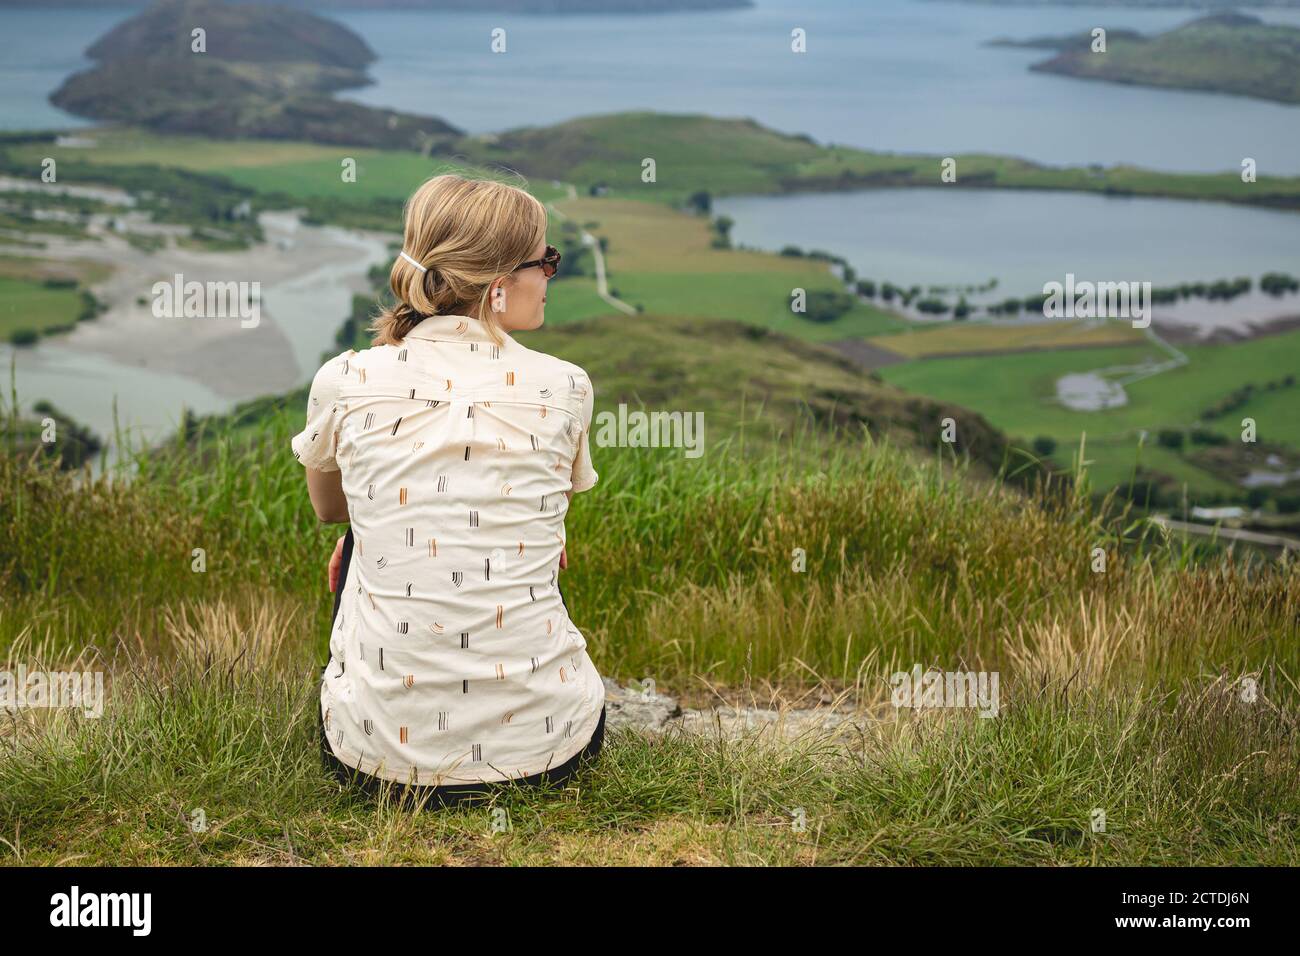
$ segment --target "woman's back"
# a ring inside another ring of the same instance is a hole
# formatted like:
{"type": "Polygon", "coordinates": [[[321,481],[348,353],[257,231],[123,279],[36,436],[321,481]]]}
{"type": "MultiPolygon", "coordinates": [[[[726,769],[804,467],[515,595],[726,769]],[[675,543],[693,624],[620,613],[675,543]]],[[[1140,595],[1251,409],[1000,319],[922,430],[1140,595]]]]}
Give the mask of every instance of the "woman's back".
{"type": "Polygon", "coordinates": [[[292,442],[298,460],[318,471],[340,470],[356,545],[330,643],[331,660],[322,688],[322,708],[330,746],[339,759],[362,772],[404,783],[441,785],[514,779],[554,768],[579,752],[592,736],[604,703],[603,685],[586,652],[586,641],[570,620],[557,584],[569,493],[595,485],[587,444],[594,392],[583,369],[520,345],[508,336],[498,345],[479,319],[439,314],[421,321],[397,344],[344,353],[324,365],[313,381],[307,426],[292,442]]]}

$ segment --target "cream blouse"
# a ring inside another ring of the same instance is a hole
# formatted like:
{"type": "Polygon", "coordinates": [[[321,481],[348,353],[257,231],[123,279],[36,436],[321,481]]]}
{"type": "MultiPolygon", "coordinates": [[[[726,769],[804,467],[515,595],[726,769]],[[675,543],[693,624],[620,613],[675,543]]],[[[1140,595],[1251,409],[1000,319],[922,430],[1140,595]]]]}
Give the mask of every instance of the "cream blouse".
{"type": "Polygon", "coordinates": [[[353,554],[330,644],[330,660],[321,689],[322,716],[331,748],[339,760],[366,773],[406,784],[435,785],[496,781],[532,775],[557,766],[579,752],[592,737],[604,702],[604,685],[587,653],[585,639],[569,618],[557,585],[569,491],[583,491],[598,482],[588,453],[594,389],[582,368],[520,345],[509,337],[498,347],[478,319],[441,314],[421,320],[400,345],[343,352],[320,368],[311,386],[306,428],[292,439],[293,454],[308,468],[341,471],[354,538],[353,554]]]}

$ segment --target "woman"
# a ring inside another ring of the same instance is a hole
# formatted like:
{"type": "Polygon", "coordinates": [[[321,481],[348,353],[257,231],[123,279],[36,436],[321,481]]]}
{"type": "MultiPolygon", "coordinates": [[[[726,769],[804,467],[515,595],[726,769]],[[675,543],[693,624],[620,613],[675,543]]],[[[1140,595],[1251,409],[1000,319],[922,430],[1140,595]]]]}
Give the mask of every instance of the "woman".
{"type": "Polygon", "coordinates": [[[594,388],[582,368],[520,345],[509,334],[542,326],[548,280],[557,270],[560,254],[546,243],[546,212],[534,196],[508,185],[444,174],[423,183],[406,205],[404,245],[389,274],[396,303],[375,321],[373,348],[343,353],[325,363],[313,380],[305,429],[291,440],[295,456],[305,465],[309,496],[322,522],[351,522],[330,566],[340,565],[330,651],[320,690],[323,758],[336,775],[374,790],[387,782],[444,805],[487,794],[509,780],[527,785],[561,781],[602,746],[605,689],[559,592],[558,571],[567,566],[564,519],[572,495],[597,483],[588,450],[594,388]]]}

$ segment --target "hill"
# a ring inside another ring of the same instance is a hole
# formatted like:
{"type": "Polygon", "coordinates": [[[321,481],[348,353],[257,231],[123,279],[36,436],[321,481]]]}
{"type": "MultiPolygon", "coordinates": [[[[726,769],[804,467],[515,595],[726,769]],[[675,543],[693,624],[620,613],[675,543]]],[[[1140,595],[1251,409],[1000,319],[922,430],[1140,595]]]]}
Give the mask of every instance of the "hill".
{"type": "MultiPolygon", "coordinates": [[[[448,143],[442,151],[447,158],[517,170],[532,178],[559,179],[587,190],[661,202],[684,203],[699,191],[725,195],[943,185],[941,156],[889,153],[818,142],[808,135],[779,132],[750,119],[635,111],[582,117],[543,127],[530,127],[467,137],[448,143]],[[643,181],[643,162],[647,157],[655,160],[655,181],[643,181]]],[[[1263,177],[1247,186],[1237,174],[1174,174],[1131,167],[1048,167],[1017,158],[986,154],[959,154],[954,157],[960,172],[954,188],[1062,189],[1116,195],[1144,195],[1225,201],[1292,209],[1300,208],[1300,178],[1263,177]]]]}
{"type": "Polygon", "coordinates": [[[329,93],[368,84],[365,68],[376,56],[360,37],[338,24],[305,11],[273,6],[236,5],[205,0],[175,0],[155,6],[113,28],[86,51],[97,66],[68,78],[50,97],[53,105],[82,116],[141,125],[155,130],[220,136],[304,140],[328,143],[365,143],[378,147],[425,149],[459,132],[442,120],[334,100],[329,93]],[[205,31],[198,49],[192,31],[200,27],[205,31]]]}
{"type": "MultiPolygon", "coordinates": [[[[490,833],[487,808],[449,814],[393,813],[343,794],[323,776],[311,733],[331,606],[323,568],[340,530],[317,523],[287,442],[305,412],[302,404],[237,442],[221,431],[208,436],[204,455],[156,450],[125,466],[118,481],[60,472],[52,461],[0,451],[0,648],[33,671],[101,668],[113,676],[101,719],[13,719],[0,765],[0,827],[23,834],[19,862],[111,865],[257,863],[709,863],[759,858],[780,864],[1295,865],[1300,773],[1295,730],[1300,578],[1294,561],[1241,569],[1164,547],[1097,520],[1084,498],[1021,496],[879,443],[800,441],[742,458],[733,444],[694,461],[673,450],[593,447],[601,482],[566,514],[565,600],[601,674],[621,683],[652,677],[659,692],[699,701],[772,704],[836,700],[871,718],[844,750],[814,734],[790,750],[773,749],[756,727],[742,740],[613,731],[599,767],[562,795],[529,792],[500,798],[519,828],[505,839],[490,833]],[[890,701],[891,674],[916,668],[998,675],[1003,709],[987,721],[968,708],[899,708],[890,701]],[[192,804],[221,823],[198,835],[164,823],[192,804]],[[789,807],[803,808],[820,828],[815,841],[790,838],[789,807]],[[1093,831],[1096,806],[1108,808],[1110,830],[1093,831]]],[[[595,327],[572,331],[574,347],[609,345],[595,327]]],[[[718,330],[685,323],[687,349],[718,330]]],[[[681,388],[672,405],[689,408],[697,393],[681,388]]]]}
{"type": "Polygon", "coordinates": [[[1264,23],[1256,17],[1235,13],[1222,13],[1201,18],[1162,34],[1147,37],[1130,31],[1108,31],[1106,52],[1093,53],[1091,35],[1033,39],[1013,45],[1050,47],[1058,51],[1054,57],[1030,67],[1036,71],[1128,84],[1226,93],[1290,103],[1300,103],[1300,28],[1264,23]]]}
{"type": "MultiPolygon", "coordinates": [[[[948,447],[958,455],[969,456],[978,473],[989,477],[1007,464],[1024,466],[1024,457],[1012,449],[1005,436],[979,415],[956,405],[906,393],[874,376],[864,376],[859,366],[833,349],[739,321],[652,315],[608,316],[554,326],[519,336],[519,341],[585,367],[596,386],[596,411],[615,412],[621,403],[635,409],[704,413],[706,447],[737,443],[760,455],[804,432],[823,439],[859,442],[865,429],[875,439],[928,455],[941,446],[942,420],[953,419],[956,440],[948,447]]],[[[243,404],[230,414],[196,421],[190,430],[261,429],[273,417],[296,423],[307,401],[305,388],[293,393],[243,404]]],[[[353,345],[364,349],[369,338],[361,334],[353,345]]]]}
{"type": "Polygon", "coordinates": [[[201,26],[207,33],[206,54],[220,60],[259,63],[315,63],[356,71],[362,70],[376,59],[376,55],[361,38],[336,22],[282,6],[242,5],[204,0],[167,0],[141,15],[120,23],[88,48],[85,55],[97,62],[150,55],[179,45],[183,52],[190,53],[190,30],[201,26]]]}

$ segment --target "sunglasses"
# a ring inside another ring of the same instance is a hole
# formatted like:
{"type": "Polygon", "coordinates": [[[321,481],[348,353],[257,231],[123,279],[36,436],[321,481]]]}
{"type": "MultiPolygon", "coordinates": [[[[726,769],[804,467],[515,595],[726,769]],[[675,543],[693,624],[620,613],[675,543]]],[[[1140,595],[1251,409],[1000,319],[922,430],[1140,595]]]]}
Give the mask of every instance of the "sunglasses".
{"type": "Polygon", "coordinates": [[[544,276],[548,279],[556,275],[562,257],[560,252],[554,247],[547,244],[542,258],[525,262],[516,267],[514,271],[537,266],[542,268],[544,276]]]}

